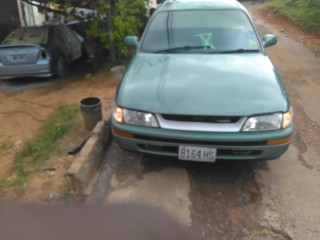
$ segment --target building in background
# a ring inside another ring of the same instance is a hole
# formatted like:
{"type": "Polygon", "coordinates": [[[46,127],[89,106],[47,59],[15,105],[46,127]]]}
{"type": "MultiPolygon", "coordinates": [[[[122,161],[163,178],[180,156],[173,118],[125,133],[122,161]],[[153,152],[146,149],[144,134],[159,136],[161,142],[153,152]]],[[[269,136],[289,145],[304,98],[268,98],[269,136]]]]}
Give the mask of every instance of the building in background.
{"type": "Polygon", "coordinates": [[[158,7],[157,6],[157,0],[150,0],[149,3],[149,7],[148,5],[149,9],[154,8],[158,7]]]}
{"type": "Polygon", "coordinates": [[[43,8],[35,6],[33,5],[44,5],[42,6],[47,7],[50,5],[46,4],[40,3],[36,1],[31,1],[31,4],[25,2],[20,0],[17,0],[17,5],[19,13],[20,25],[21,26],[40,26],[44,24],[47,20],[48,16],[47,11],[43,8]]]}
{"type": "MultiPolygon", "coordinates": [[[[0,13],[0,25],[8,25],[17,27],[24,26],[41,26],[46,21],[49,16],[46,11],[42,8],[38,7],[20,0],[1,0],[0,13]]],[[[50,7],[50,5],[37,2],[38,1],[30,1],[34,4],[46,7],[50,7]]]]}
{"type": "MultiPolygon", "coordinates": [[[[4,39],[6,35],[14,29],[18,27],[31,26],[40,26],[49,20],[53,19],[52,17],[52,13],[48,13],[44,8],[40,8],[31,4],[25,2],[21,0],[1,0],[0,5],[0,43],[4,39]]],[[[38,5],[46,7],[52,7],[48,4],[40,3],[36,1],[32,1],[32,3],[38,5]]]]}

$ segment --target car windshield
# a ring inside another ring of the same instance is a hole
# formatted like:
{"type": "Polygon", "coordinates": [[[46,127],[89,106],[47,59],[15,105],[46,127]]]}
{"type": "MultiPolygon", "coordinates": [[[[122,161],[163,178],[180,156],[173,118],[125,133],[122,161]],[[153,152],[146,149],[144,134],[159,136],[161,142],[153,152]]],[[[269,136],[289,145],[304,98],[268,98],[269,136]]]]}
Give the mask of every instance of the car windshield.
{"type": "Polygon", "coordinates": [[[177,53],[202,52],[215,53],[232,53],[255,52],[260,51],[260,47],[257,36],[251,23],[246,14],[241,10],[227,10],[221,9],[219,10],[183,10],[158,12],[150,24],[142,41],[141,48],[141,52],[165,53],[163,52],[177,53]]]}
{"type": "Polygon", "coordinates": [[[47,43],[48,37],[48,28],[40,27],[36,27],[38,28],[23,28],[17,29],[12,32],[3,40],[2,45],[24,44],[43,44],[47,43]]]}

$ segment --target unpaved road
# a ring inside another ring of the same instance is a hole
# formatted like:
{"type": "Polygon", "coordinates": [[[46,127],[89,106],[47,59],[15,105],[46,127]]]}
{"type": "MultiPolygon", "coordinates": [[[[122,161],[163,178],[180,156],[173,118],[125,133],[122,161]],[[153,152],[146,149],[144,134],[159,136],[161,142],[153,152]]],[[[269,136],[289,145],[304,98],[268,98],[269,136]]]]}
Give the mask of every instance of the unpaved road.
{"type": "MultiPolygon", "coordinates": [[[[17,176],[11,171],[13,161],[15,154],[21,150],[26,142],[32,139],[36,136],[46,120],[61,106],[68,105],[79,105],[80,99],[90,96],[96,96],[102,99],[103,105],[104,118],[108,118],[115,91],[116,85],[110,72],[106,69],[102,70],[98,73],[90,76],[84,77],[88,68],[81,69],[80,66],[76,66],[77,72],[74,67],[72,74],[67,78],[59,80],[52,78],[47,79],[39,78],[24,78],[13,80],[1,81],[0,92],[0,179],[5,178],[11,180],[17,176]],[[42,86],[49,84],[49,86],[42,86]]],[[[4,189],[0,189],[0,201],[6,200],[17,199],[26,202],[37,202],[42,201],[52,194],[58,194],[62,195],[68,191],[68,184],[66,176],[67,171],[75,158],[71,156],[67,156],[67,152],[82,141],[84,137],[88,135],[88,131],[84,127],[83,120],[80,112],[79,112],[71,129],[57,145],[57,151],[53,151],[49,159],[41,167],[45,168],[49,166],[56,170],[51,172],[45,171],[41,171],[32,175],[26,183],[24,195],[17,194],[14,188],[4,189]]]]}
{"type": "Polygon", "coordinates": [[[319,156],[320,116],[319,105],[320,81],[320,59],[300,42],[294,41],[286,31],[272,24],[272,19],[261,18],[260,14],[255,14],[256,21],[261,35],[267,32],[276,34],[278,38],[278,44],[268,50],[268,54],[279,71],[287,89],[295,115],[295,134],[292,145],[286,154],[279,159],[267,162],[220,162],[213,164],[202,163],[182,162],[172,159],[143,155],[127,152],[119,148],[114,142],[109,149],[104,163],[99,181],[88,201],[102,201],[106,203],[114,203],[133,202],[149,204],[166,210],[181,221],[195,237],[202,239],[299,239],[303,240],[320,239],[320,210],[319,206],[320,194],[320,160],[319,156]]]}

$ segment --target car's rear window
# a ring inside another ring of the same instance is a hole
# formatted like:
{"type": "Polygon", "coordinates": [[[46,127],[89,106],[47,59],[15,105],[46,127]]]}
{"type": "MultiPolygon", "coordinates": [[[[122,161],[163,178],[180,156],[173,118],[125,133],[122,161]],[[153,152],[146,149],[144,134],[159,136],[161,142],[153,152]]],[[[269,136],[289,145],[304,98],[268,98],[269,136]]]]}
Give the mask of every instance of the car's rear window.
{"type": "Polygon", "coordinates": [[[46,44],[48,40],[48,35],[49,29],[47,28],[42,27],[38,27],[36,28],[23,28],[17,29],[13,31],[3,40],[2,45],[25,44],[46,44]]]}
{"type": "Polygon", "coordinates": [[[154,17],[146,33],[141,46],[141,50],[145,52],[155,52],[170,48],[175,48],[189,46],[194,47],[198,46],[222,51],[238,49],[259,50],[260,48],[257,37],[251,22],[245,12],[241,10],[232,10],[220,9],[218,10],[183,10],[160,12],[154,17]]]}

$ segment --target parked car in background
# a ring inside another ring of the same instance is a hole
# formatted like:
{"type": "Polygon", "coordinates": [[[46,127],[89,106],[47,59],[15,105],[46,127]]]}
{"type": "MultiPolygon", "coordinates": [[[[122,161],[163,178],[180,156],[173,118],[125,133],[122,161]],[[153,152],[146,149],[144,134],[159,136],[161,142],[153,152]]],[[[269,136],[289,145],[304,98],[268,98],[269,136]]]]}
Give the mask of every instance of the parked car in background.
{"type": "Polygon", "coordinates": [[[82,37],[73,30],[64,25],[56,25],[54,26],[30,27],[20,28],[13,31],[3,40],[0,46],[0,77],[4,79],[20,77],[46,77],[55,76],[64,77],[66,74],[68,66],[76,60],[81,57],[84,52],[84,41],[82,37]]]}
{"type": "Polygon", "coordinates": [[[268,34],[260,38],[250,15],[243,5],[237,1],[227,0],[167,0],[153,14],[140,41],[137,36],[130,36],[125,39],[125,44],[137,48],[136,54],[131,61],[118,87],[113,110],[113,116],[111,121],[113,136],[122,148],[143,153],[177,157],[181,160],[202,161],[213,162],[217,160],[265,160],[278,158],[288,149],[293,131],[292,110],[283,84],[278,73],[265,52],[264,48],[274,45],[278,41],[274,35],[268,34]]]}

